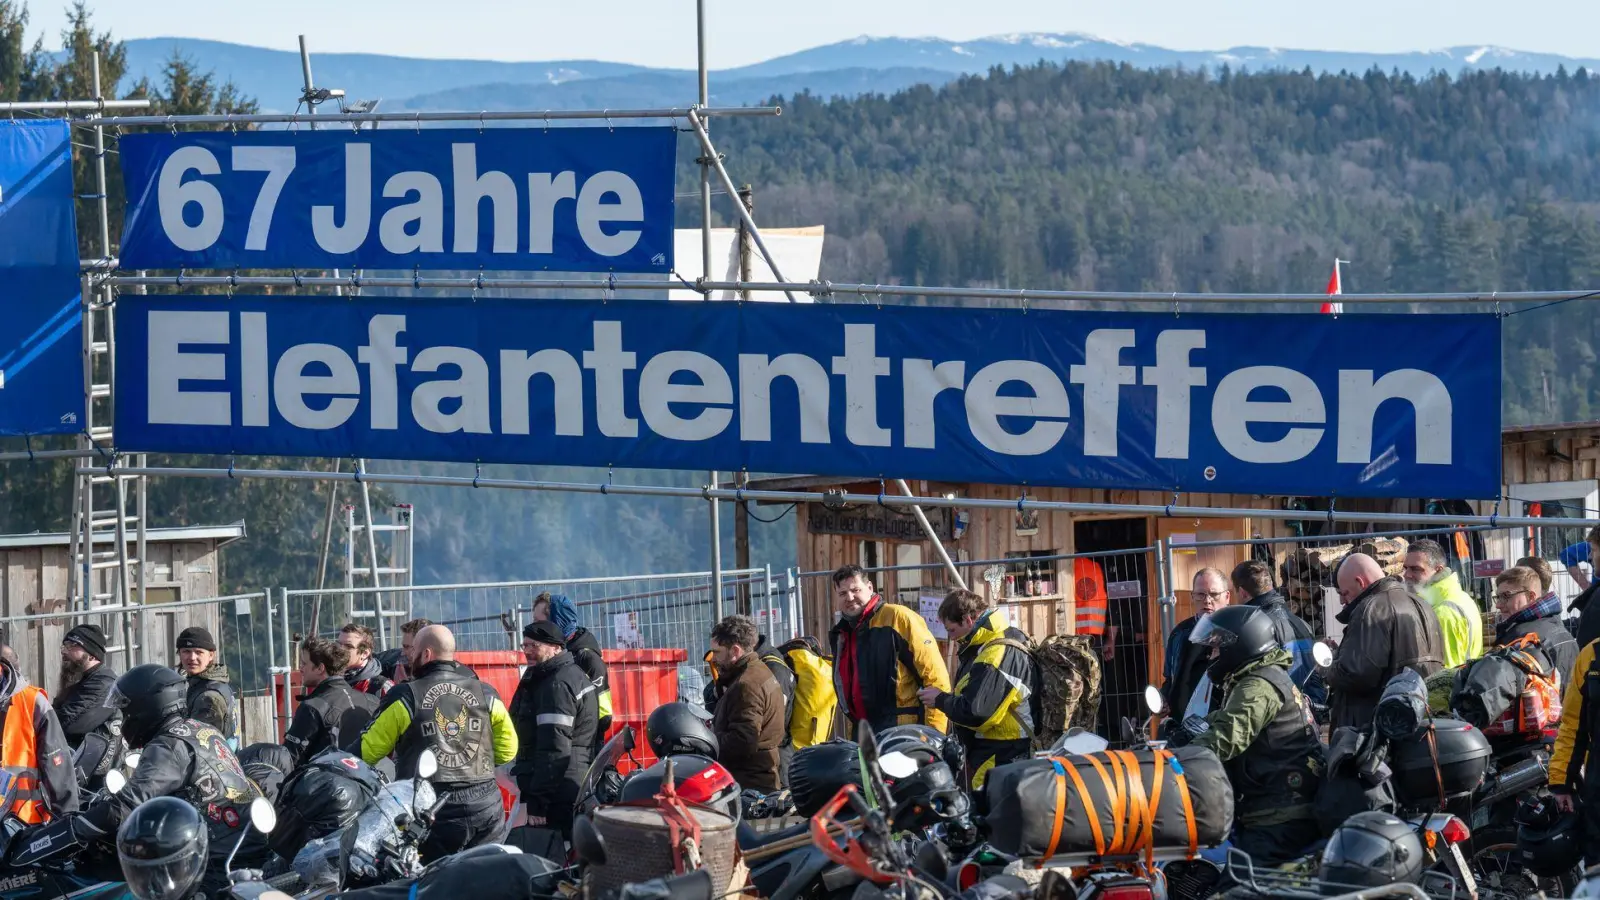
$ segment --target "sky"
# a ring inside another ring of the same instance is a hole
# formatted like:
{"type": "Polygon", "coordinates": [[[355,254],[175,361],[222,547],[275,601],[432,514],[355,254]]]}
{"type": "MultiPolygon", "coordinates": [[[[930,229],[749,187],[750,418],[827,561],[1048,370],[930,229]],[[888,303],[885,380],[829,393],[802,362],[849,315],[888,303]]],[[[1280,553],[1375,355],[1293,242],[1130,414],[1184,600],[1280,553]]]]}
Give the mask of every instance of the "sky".
{"type": "MultiPolygon", "coordinates": [[[[1105,38],[1182,49],[1218,49],[1241,45],[1384,52],[1483,44],[1585,57],[1600,55],[1600,3],[1590,0],[1343,0],[1315,3],[1304,0],[805,0],[799,2],[708,0],[708,59],[712,69],[738,66],[861,35],[966,39],[1016,32],[1082,32],[1105,38]]],[[[596,59],[654,66],[695,66],[695,4],[689,0],[559,0],[90,0],[96,21],[119,37],[198,37],[292,50],[303,30],[313,52],[368,52],[407,56],[512,60],[596,59]]],[[[57,46],[67,0],[31,0],[34,30],[45,34],[47,46],[57,46]]]]}

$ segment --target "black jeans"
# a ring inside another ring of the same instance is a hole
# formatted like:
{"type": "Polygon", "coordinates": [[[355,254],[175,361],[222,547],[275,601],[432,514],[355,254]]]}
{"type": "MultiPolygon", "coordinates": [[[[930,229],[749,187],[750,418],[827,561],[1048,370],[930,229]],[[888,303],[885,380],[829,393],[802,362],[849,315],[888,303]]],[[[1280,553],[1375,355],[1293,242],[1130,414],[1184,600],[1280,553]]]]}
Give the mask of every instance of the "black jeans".
{"type": "Polygon", "coordinates": [[[421,861],[425,864],[470,848],[494,842],[504,825],[505,817],[501,796],[495,781],[448,792],[449,796],[437,815],[428,837],[419,848],[421,861]]]}

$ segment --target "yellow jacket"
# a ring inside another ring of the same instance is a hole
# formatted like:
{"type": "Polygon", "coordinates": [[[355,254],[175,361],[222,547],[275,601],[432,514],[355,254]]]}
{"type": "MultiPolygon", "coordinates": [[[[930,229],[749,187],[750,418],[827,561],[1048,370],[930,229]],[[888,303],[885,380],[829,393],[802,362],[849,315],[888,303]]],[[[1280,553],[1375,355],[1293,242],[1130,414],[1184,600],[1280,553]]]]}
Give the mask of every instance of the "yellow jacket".
{"type": "MultiPolygon", "coordinates": [[[[1551,787],[1565,787],[1576,790],[1582,771],[1570,771],[1578,740],[1588,741],[1591,737],[1579,733],[1583,722],[1584,688],[1587,674],[1593,665],[1598,641],[1589,644],[1580,651],[1564,691],[1562,714],[1557,738],[1550,761],[1548,782],[1551,787]]],[[[1586,756],[1591,748],[1585,746],[1586,756]]]]}

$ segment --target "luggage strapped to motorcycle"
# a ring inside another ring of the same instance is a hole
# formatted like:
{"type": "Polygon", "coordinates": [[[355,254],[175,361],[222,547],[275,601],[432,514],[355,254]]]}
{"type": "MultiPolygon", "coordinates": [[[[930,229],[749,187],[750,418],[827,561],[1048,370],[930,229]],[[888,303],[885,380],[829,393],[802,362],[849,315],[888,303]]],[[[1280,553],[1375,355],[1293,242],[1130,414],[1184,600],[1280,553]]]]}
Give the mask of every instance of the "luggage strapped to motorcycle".
{"type": "Polygon", "coordinates": [[[681,875],[690,870],[700,868],[699,849],[702,838],[700,822],[676,792],[673,767],[669,759],[667,770],[667,775],[654,799],[657,803],[657,809],[668,826],[673,858],[674,874],[681,875]]]}
{"type": "Polygon", "coordinates": [[[1447,804],[1447,795],[1444,787],[1437,743],[1436,730],[1431,718],[1425,728],[1426,741],[1428,745],[1438,793],[1438,811],[1445,811],[1447,804]]]}
{"type": "Polygon", "coordinates": [[[1155,815],[1159,808],[1164,766],[1170,762],[1181,797],[1188,837],[1188,859],[1198,854],[1198,835],[1191,798],[1181,764],[1166,749],[1154,749],[1153,754],[1153,784],[1147,805],[1137,759],[1131,751],[1105,751],[1114,779],[1094,756],[1082,757],[1094,768],[1106,790],[1113,826],[1112,841],[1106,842],[1098,811],[1077,766],[1069,757],[1050,757],[1049,761],[1055,772],[1055,816],[1051,836],[1044,855],[1035,865],[1040,869],[1053,858],[1059,844],[1067,811],[1067,779],[1071,780],[1084,807],[1098,856],[1140,855],[1141,843],[1146,865],[1153,867],[1155,862],[1153,839],[1155,815]],[[1124,786],[1131,787],[1127,795],[1120,789],[1124,786]]]}

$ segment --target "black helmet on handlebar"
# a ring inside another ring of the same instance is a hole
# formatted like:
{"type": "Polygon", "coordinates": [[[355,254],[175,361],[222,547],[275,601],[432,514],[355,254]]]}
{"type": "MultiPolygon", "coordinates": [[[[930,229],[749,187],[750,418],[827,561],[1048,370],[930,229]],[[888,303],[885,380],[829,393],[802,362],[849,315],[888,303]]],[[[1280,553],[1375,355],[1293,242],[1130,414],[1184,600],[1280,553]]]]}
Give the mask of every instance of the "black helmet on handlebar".
{"type": "Polygon", "coordinates": [[[1545,792],[1530,798],[1519,807],[1516,814],[1518,854],[1524,869],[1541,878],[1557,878],[1575,871],[1583,855],[1582,823],[1577,812],[1563,814],[1556,808],[1552,798],[1545,792]]]}
{"type": "Polygon", "coordinates": [[[822,744],[813,745],[796,751],[790,764],[788,785],[797,815],[808,818],[814,815],[837,794],[840,788],[847,784],[861,788],[861,764],[858,744],[850,741],[835,740],[822,744]]]}
{"type": "Polygon", "coordinates": [[[1281,647],[1273,621],[1265,611],[1249,605],[1235,605],[1222,608],[1201,619],[1194,628],[1190,638],[1191,643],[1213,647],[1216,652],[1216,658],[1207,671],[1213,683],[1219,684],[1246,665],[1281,647]]]}
{"type": "Polygon", "coordinates": [[[1380,887],[1400,883],[1416,883],[1426,863],[1421,840],[1410,823],[1384,812],[1366,811],[1352,816],[1336,828],[1323,851],[1318,878],[1325,894],[1342,894],[1355,887],[1380,887]]]}
{"type": "Polygon", "coordinates": [[[195,806],[175,797],[160,797],[144,802],[129,814],[117,832],[117,852],[128,890],[140,900],[179,900],[190,896],[191,891],[205,872],[208,860],[208,830],[204,820],[195,806]]]}
{"type": "Polygon", "coordinates": [[[646,727],[647,742],[658,759],[677,754],[694,754],[715,759],[719,752],[719,746],[705,713],[685,702],[675,701],[656,708],[647,718],[646,727]]]}
{"type": "Polygon", "coordinates": [[[123,710],[123,733],[130,747],[141,748],[154,736],[161,723],[170,717],[183,714],[187,705],[187,683],[184,677],[171,667],[152,663],[136,666],[118,678],[105,702],[105,706],[123,710]]]}

